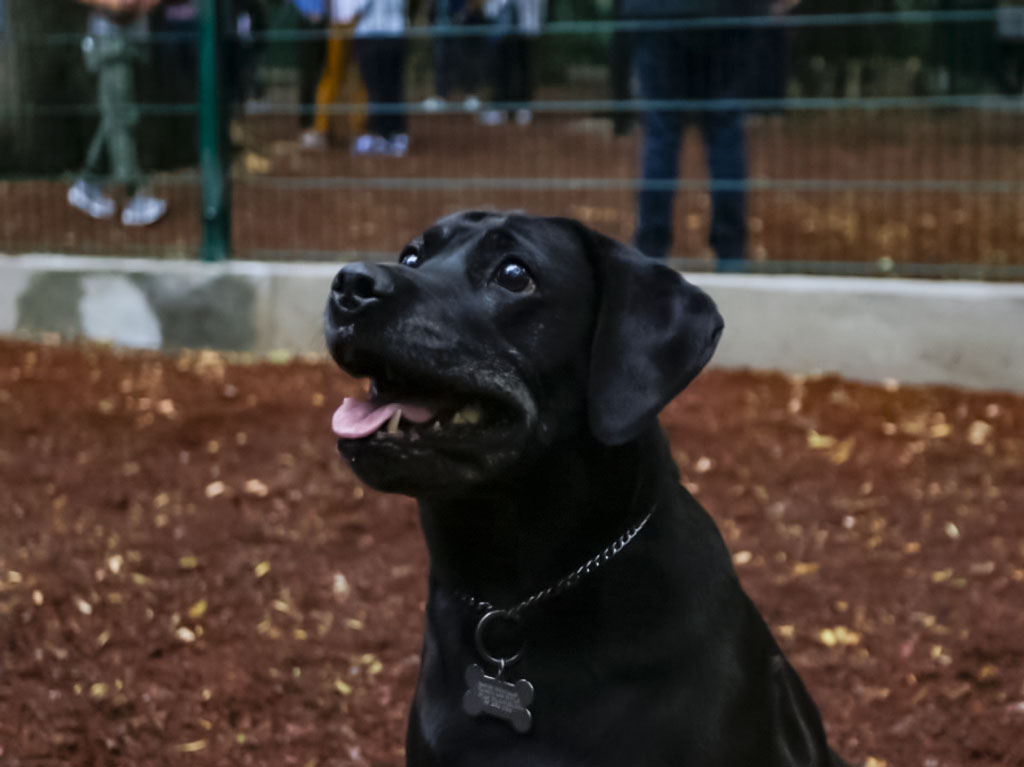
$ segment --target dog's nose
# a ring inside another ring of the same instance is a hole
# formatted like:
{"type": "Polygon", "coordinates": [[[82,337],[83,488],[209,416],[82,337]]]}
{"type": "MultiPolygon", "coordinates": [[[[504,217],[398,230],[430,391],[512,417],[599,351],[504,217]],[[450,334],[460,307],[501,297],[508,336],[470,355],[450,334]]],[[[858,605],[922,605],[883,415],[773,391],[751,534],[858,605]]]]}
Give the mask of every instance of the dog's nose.
{"type": "Polygon", "coordinates": [[[355,263],[343,267],[333,279],[331,287],[331,297],[334,304],[342,313],[351,315],[362,311],[370,305],[394,293],[394,283],[387,269],[377,264],[355,263]]]}

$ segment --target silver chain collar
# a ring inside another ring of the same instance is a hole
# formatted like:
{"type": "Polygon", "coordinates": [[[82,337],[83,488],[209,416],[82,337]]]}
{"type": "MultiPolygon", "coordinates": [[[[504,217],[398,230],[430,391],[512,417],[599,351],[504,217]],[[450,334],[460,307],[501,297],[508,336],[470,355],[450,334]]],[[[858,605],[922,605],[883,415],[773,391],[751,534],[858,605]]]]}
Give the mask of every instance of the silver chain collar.
{"type": "Polygon", "coordinates": [[[535,593],[508,609],[497,608],[492,603],[461,592],[455,592],[458,599],[474,609],[488,613],[497,611],[509,618],[518,618],[522,612],[538,603],[560,594],[577,584],[585,576],[598,569],[620,553],[635,538],[648,522],[655,510],[653,506],[646,516],[592,558],[551,586],[535,593]]]}

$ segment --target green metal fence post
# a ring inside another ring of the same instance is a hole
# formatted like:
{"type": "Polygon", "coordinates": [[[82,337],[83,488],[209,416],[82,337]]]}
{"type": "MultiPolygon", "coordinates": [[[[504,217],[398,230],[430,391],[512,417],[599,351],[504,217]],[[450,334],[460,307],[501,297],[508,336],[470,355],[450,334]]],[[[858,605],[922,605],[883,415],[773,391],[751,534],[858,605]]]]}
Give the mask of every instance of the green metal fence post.
{"type": "Polygon", "coordinates": [[[200,171],[202,191],[202,237],[200,254],[203,261],[220,261],[231,255],[230,178],[228,167],[228,115],[225,106],[223,82],[224,23],[220,0],[200,0],[199,63],[199,131],[200,171]]]}

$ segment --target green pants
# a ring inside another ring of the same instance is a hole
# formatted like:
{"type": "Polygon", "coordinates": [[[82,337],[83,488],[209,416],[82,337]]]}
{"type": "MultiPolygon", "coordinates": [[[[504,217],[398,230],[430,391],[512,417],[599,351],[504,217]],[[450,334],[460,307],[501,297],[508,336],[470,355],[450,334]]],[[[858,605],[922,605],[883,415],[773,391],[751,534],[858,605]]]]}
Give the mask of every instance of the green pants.
{"type": "Polygon", "coordinates": [[[140,56],[137,44],[129,38],[127,31],[113,31],[106,34],[87,38],[84,45],[87,65],[97,73],[98,88],[97,99],[100,119],[98,127],[88,149],[85,164],[85,175],[93,179],[98,178],[103,151],[107,152],[110,168],[110,180],[128,187],[130,194],[142,182],[134,133],[139,120],[139,109],[135,102],[135,82],[134,67],[140,56]]]}

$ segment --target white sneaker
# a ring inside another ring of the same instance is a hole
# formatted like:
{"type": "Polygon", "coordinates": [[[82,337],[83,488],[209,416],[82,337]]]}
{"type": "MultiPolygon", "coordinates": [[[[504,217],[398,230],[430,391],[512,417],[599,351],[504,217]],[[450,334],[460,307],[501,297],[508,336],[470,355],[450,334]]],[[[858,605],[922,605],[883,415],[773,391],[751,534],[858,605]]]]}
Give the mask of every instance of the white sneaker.
{"type": "Polygon", "coordinates": [[[514,118],[517,125],[524,126],[531,124],[532,120],[532,110],[524,108],[520,108],[515,110],[514,118]]]}
{"type": "Polygon", "coordinates": [[[375,136],[368,134],[362,134],[354,140],[351,151],[353,155],[369,155],[374,153],[375,136]]]}
{"type": "Polygon", "coordinates": [[[443,109],[446,104],[446,100],[438,96],[432,96],[423,100],[421,104],[424,111],[429,112],[437,112],[443,109]]]}
{"type": "Polygon", "coordinates": [[[130,199],[121,211],[121,221],[124,226],[133,227],[145,227],[154,224],[164,216],[167,210],[167,204],[166,200],[139,193],[130,199]]]}
{"type": "Polygon", "coordinates": [[[396,157],[403,157],[407,153],[409,145],[409,136],[405,133],[400,133],[392,136],[389,142],[389,154],[396,157]]]}
{"type": "Polygon", "coordinates": [[[479,121],[481,125],[492,127],[500,125],[505,123],[507,118],[504,111],[490,109],[492,110],[485,110],[479,114],[479,121]]]}
{"type": "Polygon", "coordinates": [[[327,148],[327,140],[326,135],[314,129],[310,129],[303,132],[300,137],[300,144],[303,149],[314,150],[322,150],[327,148]]]}
{"type": "Polygon", "coordinates": [[[465,110],[474,112],[480,109],[481,103],[480,99],[474,95],[470,95],[465,98],[463,102],[463,106],[465,110]]]}
{"type": "Polygon", "coordinates": [[[88,183],[83,180],[79,180],[70,187],[67,194],[67,202],[73,207],[96,219],[104,220],[109,219],[115,214],[117,205],[114,200],[106,195],[94,184],[88,183]]]}

